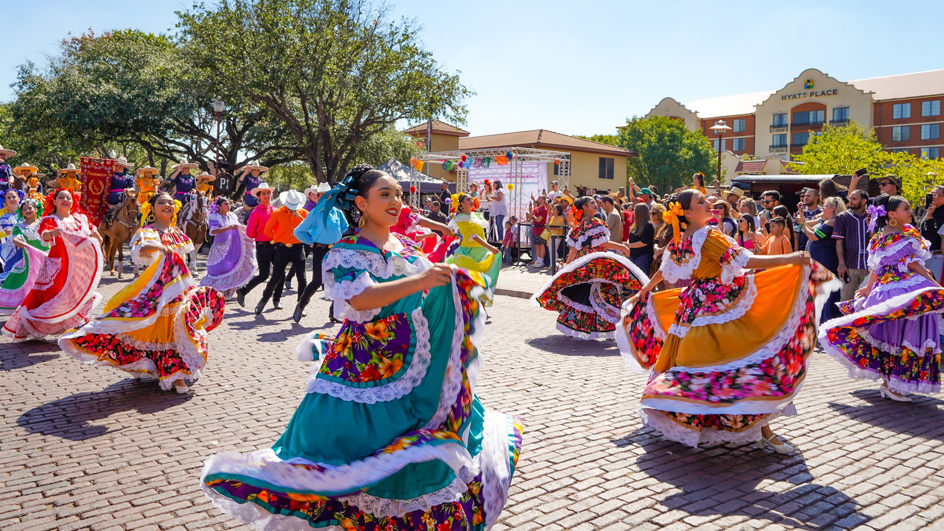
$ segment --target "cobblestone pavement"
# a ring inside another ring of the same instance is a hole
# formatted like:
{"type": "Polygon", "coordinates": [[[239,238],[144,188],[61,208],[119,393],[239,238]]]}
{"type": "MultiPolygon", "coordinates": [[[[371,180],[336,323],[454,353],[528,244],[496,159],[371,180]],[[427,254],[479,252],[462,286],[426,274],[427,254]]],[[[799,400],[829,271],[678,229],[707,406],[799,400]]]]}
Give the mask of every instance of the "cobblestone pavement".
{"type": "MultiPolygon", "coordinates": [[[[495,530],[748,529],[944,529],[944,402],[923,396],[910,405],[881,400],[873,383],[849,381],[840,365],[817,353],[797,405],[800,416],[775,420],[774,430],[800,450],[788,457],[746,446],[690,449],[668,441],[641,426],[636,407],[644,378],[629,373],[612,342],[584,342],[565,338],[554,330],[554,314],[534,308],[524,299],[498,296],[486,333],[478,394],[489,408],[525,417],[524,447],[508,504],[495,530]]],[[[185,397],[160,391],[155,383],[132,380],[120,372],[81,365],[60,353],[54,342],[0,343],[0,529],[39,529],[227,529],[242,526],[216,510],[199,490],[198,478],[204,458],[219,451],[249,452],[272,445],[303,395],[307,365],[296,361],[294,349],[302,334],[326,321],[327,303],[316,299],[300,327],[290,320],[292,305],[256,316],[250,312],[262,290],[257,287],[244,310],[231,302],[223,325],[211,335],[211,355],[205,375],[185,397]]],[[[122,285],[107,276],[100,291],[108,297],[122,285]]]]}

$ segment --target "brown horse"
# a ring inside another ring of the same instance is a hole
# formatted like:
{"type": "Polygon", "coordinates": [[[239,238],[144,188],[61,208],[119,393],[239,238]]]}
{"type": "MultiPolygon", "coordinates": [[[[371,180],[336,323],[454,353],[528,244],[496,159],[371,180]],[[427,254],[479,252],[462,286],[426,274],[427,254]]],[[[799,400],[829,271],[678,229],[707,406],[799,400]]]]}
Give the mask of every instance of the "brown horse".
{"type": "Polygon", "coordinates": [[[208,230],[208,226],[207,219],[208,211],[206,198],[204,193],[196,191],[190,193],[190,198],[188,202],[181,210],[179,214],[178,224],[182,230],[193,243],[194,249],[190,254],[190,262],[188,266],[193,275],[198,275],[196,254],[205,241],[208,230]]]}
{"type": "MultiPolygon", "coordinates": [[[[104,236],[104,250],[106,257],[106,267],[110,265],[111,275],[115,275],[115,255],[118,254],[118,278],[122,278],[123,270],[123,244],[129,243],[138,227],[138,216],[140,209],[140,204],[137,200],[137,193],[134,188],[129,188],[124,191],[125,197],[124,202],[118,206],[110,222],[104,221],[98,232],[104,236]]],[[[133,264],[133,273],[136,278],[138,273],[137,266],[133,264]]]]}

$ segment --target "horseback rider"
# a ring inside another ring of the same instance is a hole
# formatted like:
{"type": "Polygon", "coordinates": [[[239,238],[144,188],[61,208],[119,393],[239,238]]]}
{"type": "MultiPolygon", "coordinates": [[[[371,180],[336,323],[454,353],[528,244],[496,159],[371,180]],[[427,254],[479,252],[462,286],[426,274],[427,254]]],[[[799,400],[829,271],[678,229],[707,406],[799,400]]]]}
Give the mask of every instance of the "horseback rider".
{"type": "Polygon", "coordinates": [[[141,204],[148,202],[150,198],[158,189],[162,181],[158,176],[159,170],[150,166],[146,166],[138,169],[136,173],[137,177],[135,183],[138,190],[138,199],[141,204]]]}
{"type": "Polygon", "coordinates": [[[110,225],[119,206],[124,202],[126,195],[126,189],[134,189],[134,177],[126,171],[134,168],[133,165],[128,163],[126,157],[120,157],[114,160],[113,167],[114,169],[112,174],[107,197],[107,211],[104,217],[102,225],[110,225]]]}
{"type": "Polygon", "coordinates": [[[190,192],[196,188],[196,180],[190,173],[192,169],[199,168],[198,164],[189,162],[185,159],[181,159],[180,163],[172,166],[173,172],[166,182],[172,189],[174,194],[174,198],[185,205],[190,199],[190,192]]]}
{"type": "Polygon", "coordinates": [[[48,187],[52,189],[63,188],[68,189],[74,193],[81,192],[82,182],[79,177],[82,175],[79,169],[76,168],[74,164],[71,163],[65,168],[58,170],[56,179],[52,179],[46,183],[48,187]]]}

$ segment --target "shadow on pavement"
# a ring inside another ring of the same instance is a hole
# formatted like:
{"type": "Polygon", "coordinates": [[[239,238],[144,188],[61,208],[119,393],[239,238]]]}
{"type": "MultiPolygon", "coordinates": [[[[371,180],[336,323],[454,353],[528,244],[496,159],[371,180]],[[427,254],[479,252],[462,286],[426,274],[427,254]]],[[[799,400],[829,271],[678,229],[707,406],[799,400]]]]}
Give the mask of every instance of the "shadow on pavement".
{"type": "Polygon", "coordinates": [[[0,345],[0,371],[10,371],[57,359],[61,353],[57,343],[50,341],[28,341],[20,343],[7,343],[0,345]]]}
{"type": "Polygon", "coordinates": [[[876,385],[876,389],[861,389],[850,393],[868,404],[845,404],[832,402],[828,404],[831,409],[854,420],[902,434],[944,441],[944,401],[924,395],[911,395],[913,402],[905,403],[884,399],[880,396],[876,385]]]}
{"type": "Polygon", "coordinates": [[[620,356],[617,344],[613,341],[609,341],[600,339],[596,340],[584,340],[568,337],[561,334],[557,334],[539,338],[534,338],[526,340],[527,344],[537,349],[557,354],[569,356],[620,356]]]}
{"type": "Polygon", "coordinates": [[[645,451],[637,458],[636,466],[643,473],[660,482],[670,484],[683,492],[669,495],[660,503],[671,510],[680,510],[709,521],[721,516],[744,516],[756,520],[764,520],[789,528],[813,530],[856,527],[870,520],[869,516],[859,513],[855,501],[833,487],[817,484],[809,470],[800,450],[791,455],[778,455],[769,450],[757,450],[754,445],[716,445],[693,449],[666,439],[650,428],[641,428],[614,442],[619,447],[638,446],[645,451]]]}
{"type": "Polygon", "coordinates": [[[180,395],[173,391],[161,391],[156,380],[144,380],[126,379],[111,385],[100,391],[79,393],[38,406],[26,412],[17,419],[17,424],[30,432],[54,436],[76,441],[81,441],[101,436],[119,430],[111,430],[107,427],[91,424],[113,414],[134,409],[144,415],[157,413],[169,408],[183,404],[192,398],[192,393],[180,395]]]}

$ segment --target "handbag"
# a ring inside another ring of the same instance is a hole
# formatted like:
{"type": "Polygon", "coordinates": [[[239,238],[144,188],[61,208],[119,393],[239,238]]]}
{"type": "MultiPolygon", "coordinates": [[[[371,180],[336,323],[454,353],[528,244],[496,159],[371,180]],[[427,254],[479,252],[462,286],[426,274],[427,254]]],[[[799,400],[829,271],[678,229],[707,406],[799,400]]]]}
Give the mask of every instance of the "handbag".
{"type": "Polygon", "coordinates": [[[541,233],[540,238],[546,242],[549,242],[552,235],[552,234],[549,229],[545,228],[543,232],[541,233]]]}

